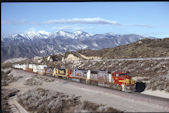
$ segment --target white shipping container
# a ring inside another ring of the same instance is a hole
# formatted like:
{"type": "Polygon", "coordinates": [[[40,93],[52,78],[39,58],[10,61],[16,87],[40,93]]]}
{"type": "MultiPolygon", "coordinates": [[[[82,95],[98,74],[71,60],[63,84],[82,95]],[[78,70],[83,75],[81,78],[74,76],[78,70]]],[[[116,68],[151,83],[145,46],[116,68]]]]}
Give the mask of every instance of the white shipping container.
{"type": "Polygon", "coordinates": [[[33,68],[33,69],[37,69],[38,70],[39,69],[39,65],[35,65],[34,63],[33,68]]]}
{"type": "Polygon", "coordinates": [[[16,63],[15,68],[18,68],[18,64],[17,65],[16,63]]]}
{"type": "Polygon", "coordinates": [[[16,63],[15,68],[18,68],[18,64],[17,65],[16,63]]]}
{"type": "Polygon", "coordinates": [[[26,70],[28,66],[28,64],[24,64],[23,66],[23,70],[26,70]]]}
{"type": "Polygon", "coordinates": [[[39,65],[39,69],[43,69],[47,67],[47,65],[39,65]]]}
{"type": "Polygon", "coordinates": [[[17,66],[18,70],[20,67],[19,63],[17,66]]]}
{"type": "Polygon", "coordinates": [[[18,68],[21,69],[22,67],[21,63],[20,65],[19,63],[18,68]]]}
{"type": "Polygon", "coordinates": [[[21,69],[23,69],[23,65],[21,63],[20,68],[21,69]]]}
{"type": "Polygon", "coordinates": [[[16,63],[15,68],[18,68],[18,64],[17,65],[16,63]]]}
{"type": "Polygon", "coordinates": [[[33,69],[33,73],[34,71],[35,73],[38,72],[38,69],[33,69]]]}
{"type": "Polygon", "coordinates": [[[38,69],[38,72],[45,72],[45,70],[43,69],[38,69]]]}
{"type": "Polygon", "coordinates": [[[74,72],[70,75],[76,77],[80,77],[87,78],[87,70],[78,70],[76,69],[72,71],[74,72]]]}
{"type": "Polygon", "coordinates": [[[29,64],[29,68],[32,69],[33,69],[33,65],[35,64],[29,64]]]}
{"type": "Polygon", "coordinates": [[[20,64],[19,63],[18,68],[21,69],[22,65],[20,64]]]}
{"type": "Polygon", "coordinates": [[[91,72],[89,69],[87,72],[87,80],[90,80],[91,72]]]}

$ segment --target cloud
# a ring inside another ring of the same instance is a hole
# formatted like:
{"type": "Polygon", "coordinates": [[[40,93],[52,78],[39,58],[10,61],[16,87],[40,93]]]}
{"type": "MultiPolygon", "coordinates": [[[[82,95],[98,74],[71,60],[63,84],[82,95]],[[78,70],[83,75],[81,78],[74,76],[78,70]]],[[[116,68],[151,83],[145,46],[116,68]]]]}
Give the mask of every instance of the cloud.
{"type": "Polygon", "coordinates": [[[2,21],[2,24],[5,25],[11,25],[26,24],[37,25],[52,24],[89,24],[104,25],[113,25],[124,26],[128,26],[143,27],[151,28],[153,27],[152,25],[144,24],[128,24],[130,25],[120,23],[120,22],[109,20],[97,17],[93,18],[78,18],[64,19],[60,19],[50,20],[42,22],[30,22],[25,20],[17,21],[2,21]]]}
{"type": "Polygon", "coordinates": [[[81,30],[94,28],[90,26],[91,27],[87,26],[89,27],[77,25],[66,25],[64,26],[56,26],[52,27],[52,29],[57,30],[75,30],[73,31],[81,30]]]}
{"type": "Polygon", "coordinates": [[[121,25],[120,23],[115,21],[103,19],[104,18],[95,17],[97,18],[80,18],[64,19],[60,19],[56,20],[58,19],[53,20],[49,20],[44,22],[30,22],[23,20],[25,21],[2,21],[2,24],[7,25],[8,23],[8,25],[23,24],[38,24],[36,25],[43,24],[102,24],[117,25],[121,25]]]}
{"type": "Polygon", "coordinates": [[[96,17],[97,18],[78,18],[66,19],[52,20],[50,20],[43,23],[48,24],[64,24],[62,23],[69,24],[106,24],[117,25],[121,25],[119,22],[108,20],[96,17]]]}

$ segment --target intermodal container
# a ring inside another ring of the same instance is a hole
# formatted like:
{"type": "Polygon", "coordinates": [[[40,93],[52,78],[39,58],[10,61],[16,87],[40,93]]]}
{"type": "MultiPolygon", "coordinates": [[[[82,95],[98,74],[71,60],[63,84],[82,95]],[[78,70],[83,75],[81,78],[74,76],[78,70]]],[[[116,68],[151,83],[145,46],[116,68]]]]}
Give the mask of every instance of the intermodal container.
{"type": "Polygon", "coordinates": [[[72,75],[71,73],[70,77],[75,78],[82,78],[86,79],[87,77],[87,70],[81,70],[75,69],[74,71],[73,69],[72,75]]]}
{"type": "Polygon", "coordinates": [[[47,75],[52,75],[53,73],[53,68],[49,67],[50,68],[46,68],[45,73],[47,75]]]}

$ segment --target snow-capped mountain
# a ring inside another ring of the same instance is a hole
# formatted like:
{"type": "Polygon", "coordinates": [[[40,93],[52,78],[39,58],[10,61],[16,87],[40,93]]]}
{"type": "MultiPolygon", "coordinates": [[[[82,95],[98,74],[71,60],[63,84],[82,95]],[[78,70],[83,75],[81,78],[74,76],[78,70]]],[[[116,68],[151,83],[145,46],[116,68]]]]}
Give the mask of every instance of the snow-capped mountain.
{"type": "Polygon", "coordinates": [[[44,31],[40,31],[36,32],[32,31],[33,32],[29,32],[20,34],[15,34],[10,37],[6,37],[9,38],[17,39],[18,37],[18,39],[21,38],[33,39],[36,38],[48,38],[50,34],[50,33],[44,31]]]}
{"type": "Polygon", "coordinates": [[[20,34],[15,34],[11,36],[7,37],[4,38],[11,38],[15,39],[24,38],[30,39],[33,40],[31,39],[42,38],[69,38],[73,39],[86,38],[92,36],[91,34],[85,32],[79,31],[73,32],[75,33],[64,31],[59,31],[52,33],[51,33],[44,31],[40,31],[36,32],[32,31],[33,32],[29,32],[20,34]]]}
{"type": "Polygon", "coordinates": [[[76,31],[75,33],[74,31],[75,37],[76,39],[80,38],[84,38],[85,37],[86,38],[92,36],[92,35],[85,32],[80,31],[76,31]]]}
{"type": "Polygon", "coordinates": [[[86,38],[92,36],[91,34],[85,32],[79,31],[73,32],[75,33],[64,31],[58,31],[53,33],[49,36],[53,38],[59,37],[62,38],[69,38],[73,39],[86,38]]]}
{"type": "Polygon", "coordinates": [[[53,33],[49,33],[44,31],[39,31],[37,32],[30,32],[21,34],[17,34],[4,38],[1,41],[1,52],[2,54],[1,61],[3,61],[7,59],[21,57],[31,58],[35,56],[45,56],[53,54],[63,53],[69,51],[74,51],[84,49],[92,49],[96,50],[104,48],[111,48],[117,46],[131,43],[144,38],[143,36],[133,34],[123,35],[115,35],[110,33],[104,34],[96,34],[92,35],[88,33],[80,31],[73,32],[62,31],[58,31],[53,33]]]}

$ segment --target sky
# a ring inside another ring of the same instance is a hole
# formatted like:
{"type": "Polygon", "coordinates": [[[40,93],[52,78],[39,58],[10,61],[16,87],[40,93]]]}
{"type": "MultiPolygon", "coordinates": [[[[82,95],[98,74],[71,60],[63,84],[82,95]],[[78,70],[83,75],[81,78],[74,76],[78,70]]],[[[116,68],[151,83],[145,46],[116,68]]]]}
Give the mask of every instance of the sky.
{"type": "Polygon", "coordinates": [[[43,2],[18,2],[12,3],[1,3],[1,30],[2,36],[7,36],[13,34],[20,33],[44,31],[51,33],[61,30],[66,31],[72,32],[79,31],[84,31],[93,34],[111,33],[114,34],[136,34],[144,36],[151,36],[160,38],[169,37],[169,2],[43,2]]]}

